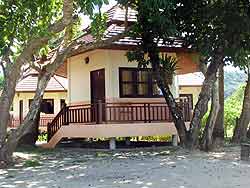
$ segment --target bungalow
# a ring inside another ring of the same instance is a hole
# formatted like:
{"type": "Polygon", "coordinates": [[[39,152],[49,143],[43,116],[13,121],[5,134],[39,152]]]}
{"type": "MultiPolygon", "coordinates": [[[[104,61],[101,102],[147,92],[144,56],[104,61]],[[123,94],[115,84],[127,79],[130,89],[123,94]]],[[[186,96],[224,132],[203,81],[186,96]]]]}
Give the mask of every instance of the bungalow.
{"type": "MultiPolygon", "coordinates": [[[[66,62],[67,67],[68,87],[68,100],[69,106],[62,109],[48,126],[48,143],[43,146],[52,149],[63,138],[106,138],[110,139],[110,147],[114,149],[115,138],[119,137],[167,135],[167,134],[178,135],[173,124],[171,115],[164,99],[151,73],[150,68],[138,69],[136,62],[128,62],[126,52],[134,48],[138,43],[139,39],[135,40],[128,37],[124,37],[105,47],[86,50],[80,47],[71,53],[66,62]]],[[[177,40],[172,44],[159,44],[160,52],[178,58],[178,70],[170,86],[173,94],[178,100],[186,122],[190,121],[192,107],[189,100],[179,98],[178,80],[177,75],[190,73],[198,71],[197,54],[182,46],[181,41],[177,40]]],[[[117,5],[112,8],[107,12],[108,18],[107,25],[107,29],[102,40],[108,40],[111,36],[116,36],[124,31],[125,10],[117,5]]],[[[96,42],[89,30],[78,39],[86,45],[95,44],[96,42]]],[[[129,25],[136,21],[136,10],[128,9],[128,17],[129,25]]]]}
{"type": "MultiPolygon", "coordinates": [[[[67,101],[67,78],[62,76],[56,75],[51,78],[46,88],[41,108],[40,127],[41,129],[45,129],[48,123],[52,121],[57,113],[64,107],[67,101]]],[[[16,87],[16,93],[14,97],[12,111],[11,110],[12,118],[10,126],[12,128],[17,127],[24,118],[28,112],[36,90],[38,78],[38,73],[32,71],[28,73],[26,77],[19,82],[16,87]]]]}

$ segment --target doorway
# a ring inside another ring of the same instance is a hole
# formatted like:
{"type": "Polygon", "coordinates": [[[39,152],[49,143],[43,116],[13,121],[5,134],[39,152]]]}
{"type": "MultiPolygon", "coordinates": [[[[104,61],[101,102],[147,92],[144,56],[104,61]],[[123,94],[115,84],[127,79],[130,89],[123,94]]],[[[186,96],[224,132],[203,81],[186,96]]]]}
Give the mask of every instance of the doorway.
{"type": "MultiPolygon", "coordinates": [[[[99,102],[97,101],[102,101],[102,103],[105,103],[105,69],[101,69],[99,70],[91,71],[90,75],[90,79],[91,83],[90,82],[91,88],[91,104],[96,104],[99,102]]],[[[102,109],[102,120],[105,121],[105,107],[103,104],[102,109]]],[[[98,108],[96,110],[97,115],[99,113],[98,108]]]]}
{"type": "Polygon", "coordinates": [[[97,103],[100,99],[104,104],[105,102],[105,69],[99,69],[101,70],[96,70],[91,72],[91,103],[97,103]]]}

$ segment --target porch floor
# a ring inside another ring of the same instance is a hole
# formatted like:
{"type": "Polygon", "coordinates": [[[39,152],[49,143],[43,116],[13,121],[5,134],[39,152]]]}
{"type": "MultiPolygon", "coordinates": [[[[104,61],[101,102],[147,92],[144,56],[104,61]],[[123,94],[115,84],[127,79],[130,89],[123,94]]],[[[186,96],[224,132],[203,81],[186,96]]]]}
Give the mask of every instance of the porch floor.
{"type": "Polygon", "coordinates": [[[113,124],[95,124],[91,125],[81,124],[70,124],[66,126],[62,126],[56,133],[49,141],[49,142],[43,145],[44,148],[54,148],[58,142],[59,143],[62,138],[106,138],[125,137],[148,136],[158,136],[173,135],[177,135],[176,128],[172,122],[162,122],[158,123],[147,123],[113,124]]]}

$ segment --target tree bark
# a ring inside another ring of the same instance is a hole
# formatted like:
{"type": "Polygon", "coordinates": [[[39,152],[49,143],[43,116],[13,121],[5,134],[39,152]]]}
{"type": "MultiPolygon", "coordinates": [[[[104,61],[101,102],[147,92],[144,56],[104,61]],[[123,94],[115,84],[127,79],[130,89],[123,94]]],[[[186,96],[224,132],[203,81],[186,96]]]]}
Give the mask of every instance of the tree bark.
{"type": "Polygon", "coordinates": [[[149,55],[151,63],[152,69],[153,69],[154,77],[157,83],[157,85],[160,89],[163,95],[171,113],[176,128],[180,139],[180,145],[184,147],[186,147],[187,139],[187,130],[186,128],[184,119],[183,114],[174,97],[171,92],[169,87],[165,81],[164,78],[161,77],[160,70],[160,61],[159,54],[156,47],[152,46],[153,47],[149,48],[149,55]]]}
{"type": "Polygon", "coordinates": [[[220,65],[224,63],[224,56],[222,50],[223,49],[218,49],[215,55],[212,59],[212,61],[209,65],[207,71],[205,75],[205,79],[197,102],[194,110],[192,119],[190,124],[190,128],[188,138],[188,144],[189,149],[195,149],[199,147],[199,138],[201,126],[201,121],[208,109],[208,103],[211,97],[213,83],[216,81],[216,75],[217,71],[220,66],[220,65]]]}
{"type": "Polygon", "coordinates": [[[219,87],[218,80],[213,84],[212,93],[211,107],[210,111],[203,134],[201,139],[201,143],[200,145],[202,150],[207,151],[212,150],[213,146],[213,132],[216,122],[220,108],[219,99],[219,87]]]}
{"type": "Polygon", "coordinates": [[[247,83],[245,88],[243,104],[242,111],[240,117],[237,122],[236,127],[235,127],[233,136],[232,141],[234,143],[239,143],[246,140],[247,138],[247,130],[249,125],[250,119],[250,70],[248,66],[248,78],[247,83]]]}
{"type": "MultiPolygon", "coordinates": [[[[8,62],[4,68],[5,82],[4,88],[2,94],[0,98],[0,120],[1,118],[0,125],[0,165],[8,164],[12,162],[12,155],[18,143],[24,134],[28,134],[29,130],[35,119],[37,115],[39,107],[33,107],[36,109],[30,111],[22,124],[17,130],[11,132],[9,136],[7,136],[7,128],[9,120],[9,111],[12,104],[15,93],[15,89],[17,82],[21,76],[21,69],[23,65],[30,63],[32,56],[36,50],[40,49],[43,45],[47,43],[49,39],[53,36],[52,33],[57,33],[63,31],[65,27],[71,23],[73,19],[72,17],[73,13],[73,0],[64,0],[63,11],[63,17],[59,21],[52,25],[48,29],[49,34],[41,37],[35,38],[31,38],[24,48],[21,54],[16,59],[15,63],[8,62]],[[25,124],[27,127],[23,128],[25,124]]],[[[37,101],[36,105],[39,105],[39,102],[37,101]]]]}
{"type": "Polygon", "coordinates": [[[34,147],[36,143],[37,139],[38,141],[39,131],[40,114],[40,111],[39,111],[34,119],[33,123],[30,127],[30,128],[26,133],[26,134],[22,136],[22,137],[18,143],[18,147],[27,146],[32,146],[34,147]]]}
{"type": "Polygon", "coordinates": [[[218,148],[223,146],[224,144],[224,107],[224,65],[222,64],[219,69],[218,73],[219,77],[218,75],[219,94],[219,111],[216,119],[215,124],[213,131],[212,139],[213,143],[213,148],[218,148]]]}
{"type": "Polygon", "coordinates": [[[20,141],[24,139],[26,139],[27,135],[30,135],[33,129],[34,122],[37,120],[38,115],[40,112],[40,108],[41,103],[44,93],[44,91],[53,73],[42,72],[39,76],[37,90],[29,111],[23,122],[17,129],[12,131],[7,138],[3,146],[0,150],[0,161],[4,162],[4,163],[8,164],[12,162],[12,155],[20,141]]]}

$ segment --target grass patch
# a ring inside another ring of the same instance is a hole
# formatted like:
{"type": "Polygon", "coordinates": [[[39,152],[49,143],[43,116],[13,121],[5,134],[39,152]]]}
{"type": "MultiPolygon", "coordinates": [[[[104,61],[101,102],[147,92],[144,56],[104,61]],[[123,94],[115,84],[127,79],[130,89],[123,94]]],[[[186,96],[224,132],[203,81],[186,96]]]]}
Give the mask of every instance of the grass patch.
{"type": "Polygon", "coordinates": [[[41,163],[37,160],[26,160],[24,163],[24,167],[34,167],[41,166],[41,163]]]}
{"type": "Polygon", "coordinates": [[[96,152],[95,155],[95,157],[109,157],[110,155],[110,153],[102,152],[96,152]]]}

